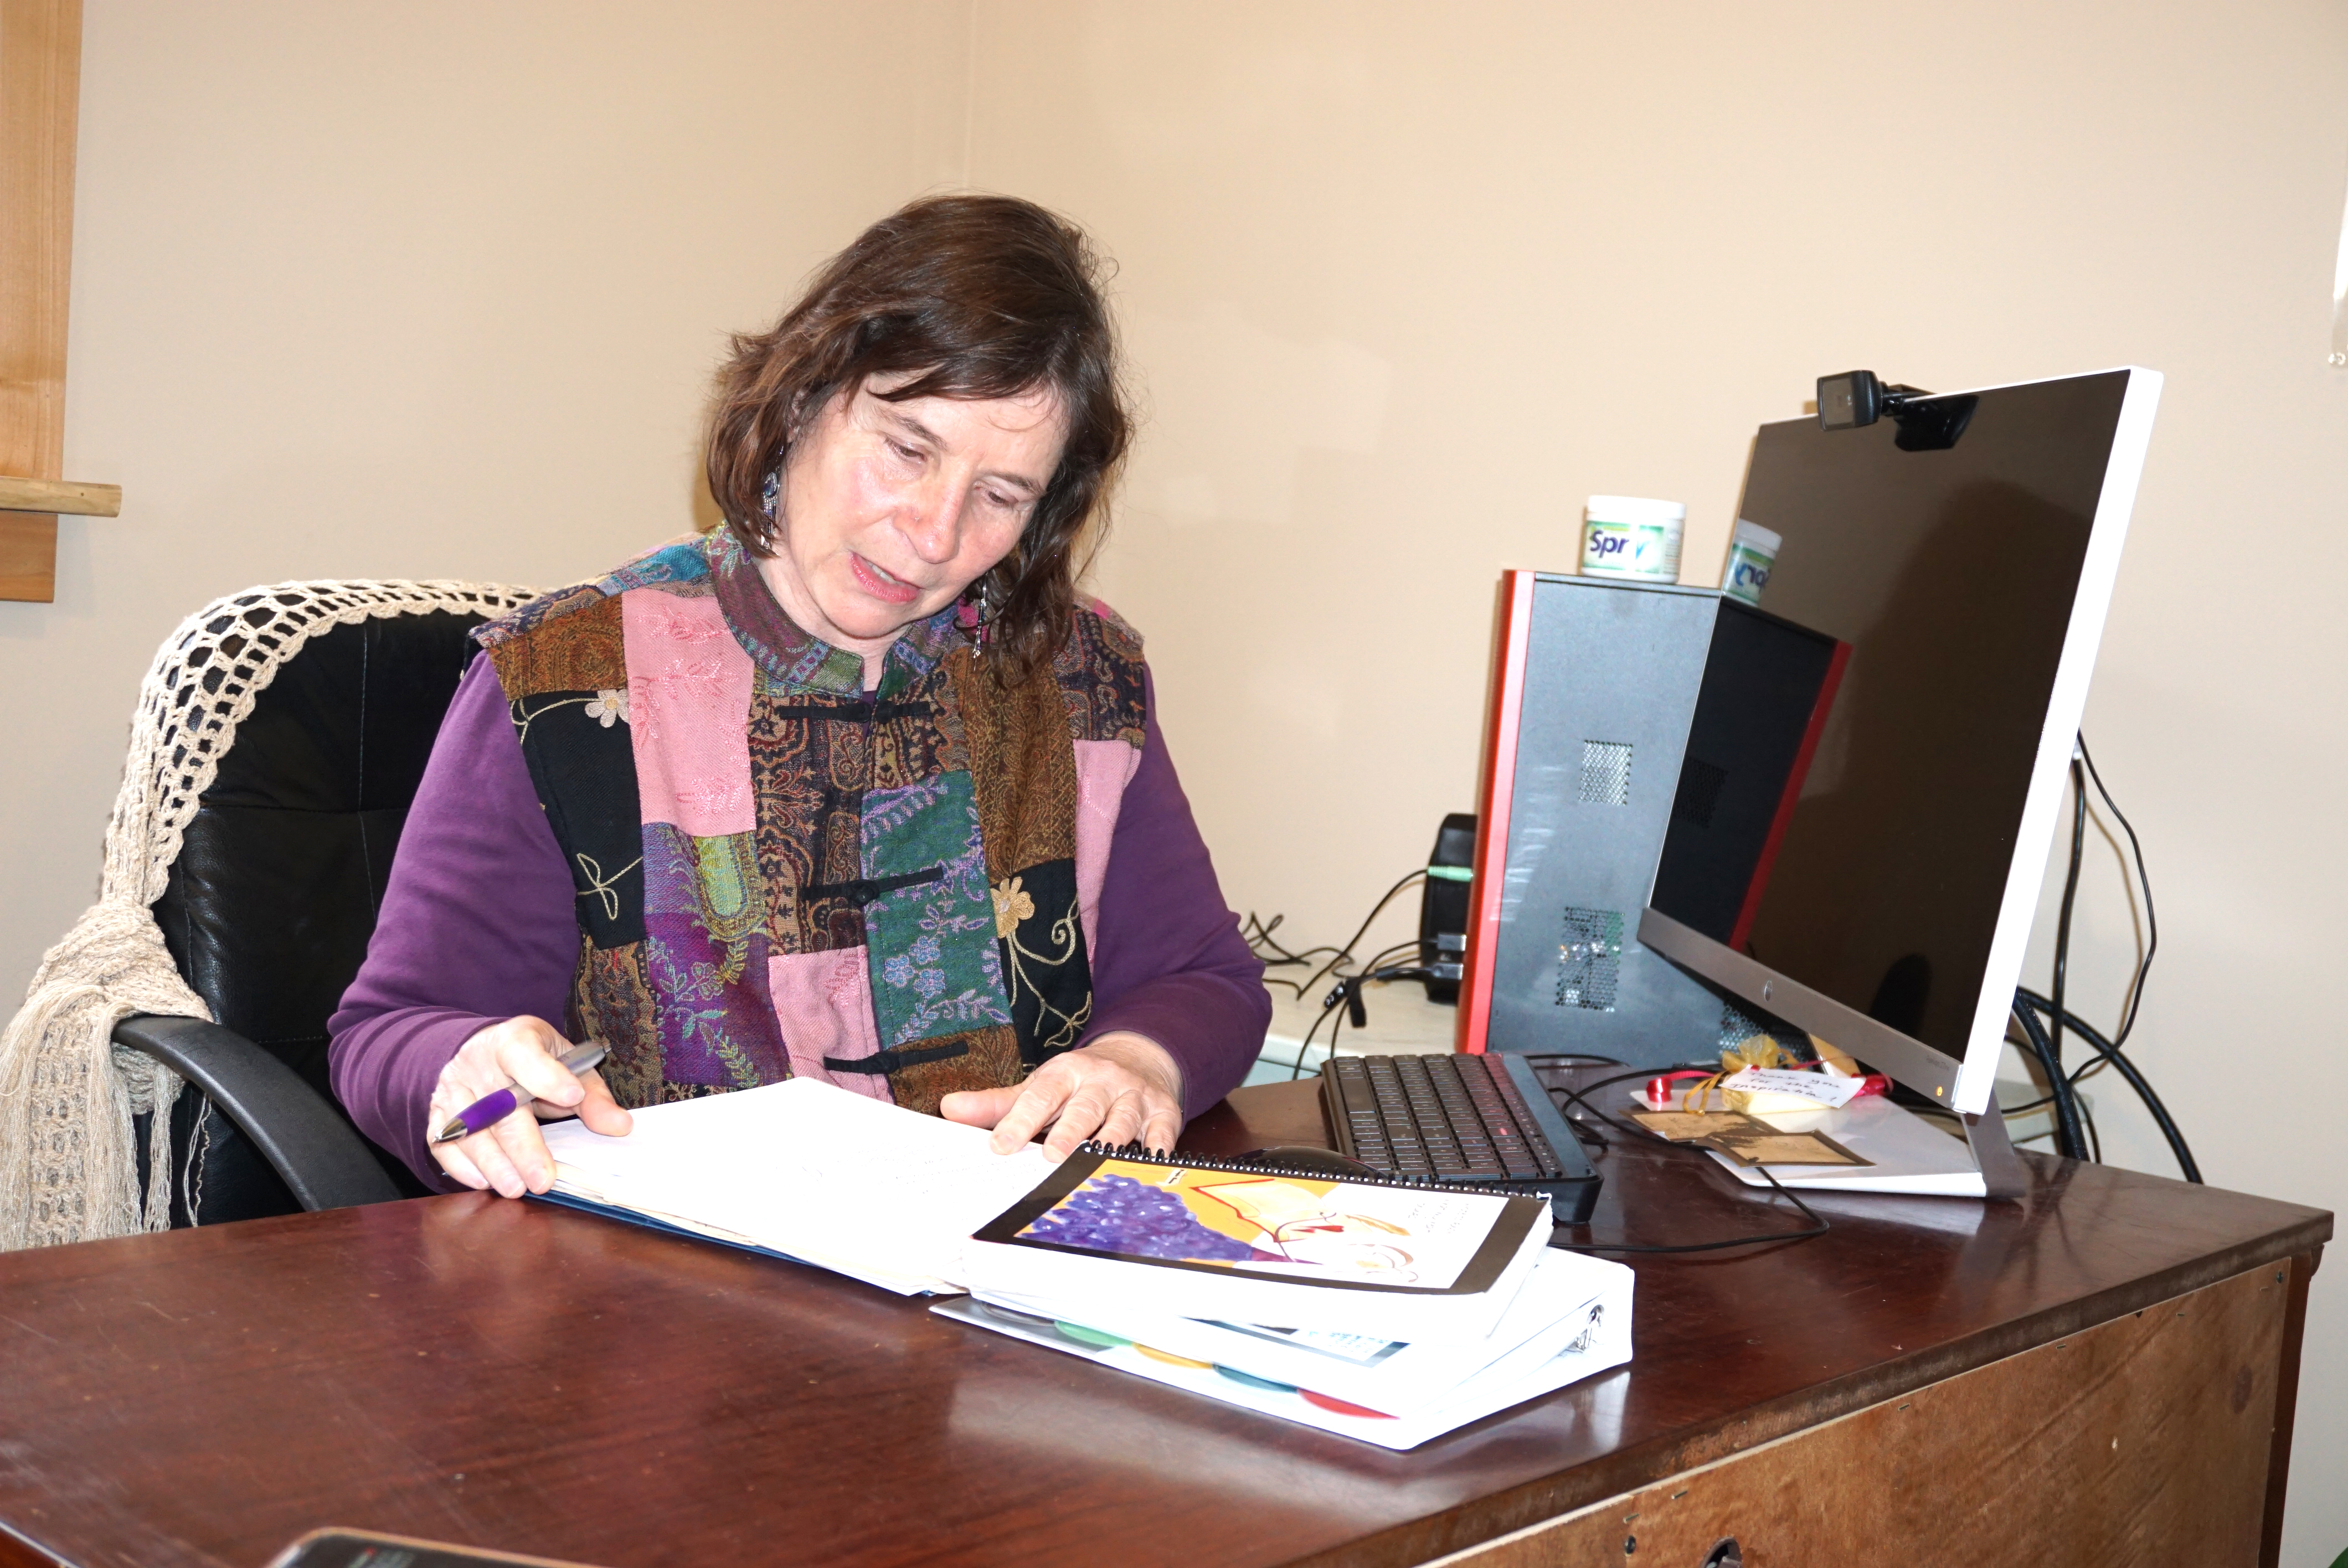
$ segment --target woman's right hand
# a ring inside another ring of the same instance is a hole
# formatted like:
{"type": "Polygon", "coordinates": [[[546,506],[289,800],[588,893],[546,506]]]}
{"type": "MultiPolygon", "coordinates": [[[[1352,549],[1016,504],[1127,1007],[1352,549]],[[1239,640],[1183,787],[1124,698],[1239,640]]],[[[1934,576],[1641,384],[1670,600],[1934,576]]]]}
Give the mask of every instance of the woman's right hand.
{"type": "Polygon", "coordinates": [[[427,1148],[448,1175],[476,1191],[491,1187],[509,1198],[550,1190],[554,1179],[553,1162],[536,1123],[575,1114],[592,1131],[608,1136],[624,1136],[633,1125],[629,1112],[618,1106],[597,1071],[574,1076],[557,1058],[571,1048],[557,1030],[540,1019],[524,1016],[506,1020],[472,1034],[442,1071],[427,1107],[427,1148]],[[435,1133],[466,1106],[510,1084],[520,1085],[536,1098],[487,1130],[448,1144],[432,1142],[435,1133]]]}

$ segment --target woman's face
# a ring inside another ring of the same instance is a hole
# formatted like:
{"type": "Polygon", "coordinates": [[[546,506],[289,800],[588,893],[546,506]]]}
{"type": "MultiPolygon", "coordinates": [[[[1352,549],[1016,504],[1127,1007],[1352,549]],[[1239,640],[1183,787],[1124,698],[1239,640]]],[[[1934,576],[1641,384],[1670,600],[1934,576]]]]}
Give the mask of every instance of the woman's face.
{"type": "Polygon", "coordinates": [[[794,446],[782,477],[775,554],[758,562],[762,575],[791,619],[818,638],[878,660],[904,628],[938,612],[1013,549],[1057,466],[1066,434],[1058,399],[1049,389],[1014,398],[972,401],[927,396],[892,404],[862,388],[832,399],[794,446]]]}

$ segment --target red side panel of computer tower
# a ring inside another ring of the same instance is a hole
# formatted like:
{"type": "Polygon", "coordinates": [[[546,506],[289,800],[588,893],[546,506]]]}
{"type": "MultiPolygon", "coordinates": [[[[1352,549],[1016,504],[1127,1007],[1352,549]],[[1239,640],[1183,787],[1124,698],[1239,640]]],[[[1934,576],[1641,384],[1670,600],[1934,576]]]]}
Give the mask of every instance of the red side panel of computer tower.
{"type": "Polygon", "coordinates": [[[1489,708],[1485,732],[1478,834],[1458,1003],[1457,1050],[1479,1053],[1485,1050],[1504,880],[1505,860],[1531,620],[1532,597],[1537,573],[1514,569],[1505,573],[1500,586],[1489,708]]]}

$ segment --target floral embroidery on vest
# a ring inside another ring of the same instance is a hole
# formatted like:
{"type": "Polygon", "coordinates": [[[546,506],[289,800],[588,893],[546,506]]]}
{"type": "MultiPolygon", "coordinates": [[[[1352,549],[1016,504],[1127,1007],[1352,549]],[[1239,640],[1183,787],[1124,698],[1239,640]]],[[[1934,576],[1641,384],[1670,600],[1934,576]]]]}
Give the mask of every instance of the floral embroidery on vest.
{"type": "Polygon", "coordinates": [[[1079,610],[1052,668],[1012,692],[997,685],[952,609],[909,630],[891,651],[878,691],[863,691],[861,658],[811,638],[785,617],[737,543],[723,533],[655,549],[597,582],[547,595],[475,633],[497,668],[533,782],[577,887],[582,944],[567,1024],[613,1047],[605,1073],[621,1102],[638,1106],[819,1073],[839,1086],[934,1113],[943,1093],[1015,1082],[1036,1063],[1077,1043],[1093,1013],[1090,962],[1101,887],[1122,794],[1138,764],[1146,718],[1140,640],[1102,605],[1079,610]]]}

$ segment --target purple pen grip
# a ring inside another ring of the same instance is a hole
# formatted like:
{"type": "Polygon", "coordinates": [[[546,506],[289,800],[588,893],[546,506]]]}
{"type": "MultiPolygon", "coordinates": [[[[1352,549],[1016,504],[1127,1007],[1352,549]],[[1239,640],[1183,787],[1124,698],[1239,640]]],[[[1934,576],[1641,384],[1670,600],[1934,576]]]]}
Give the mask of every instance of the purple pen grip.
{"type": "Polygon", "coordinates": [[[453,1119],[462,1124],[468,1135],[484,1131],[511,1114],[518,1106],[513,1090],[509,1088],[499,1090],[465,1108],[453,1119]]]}

